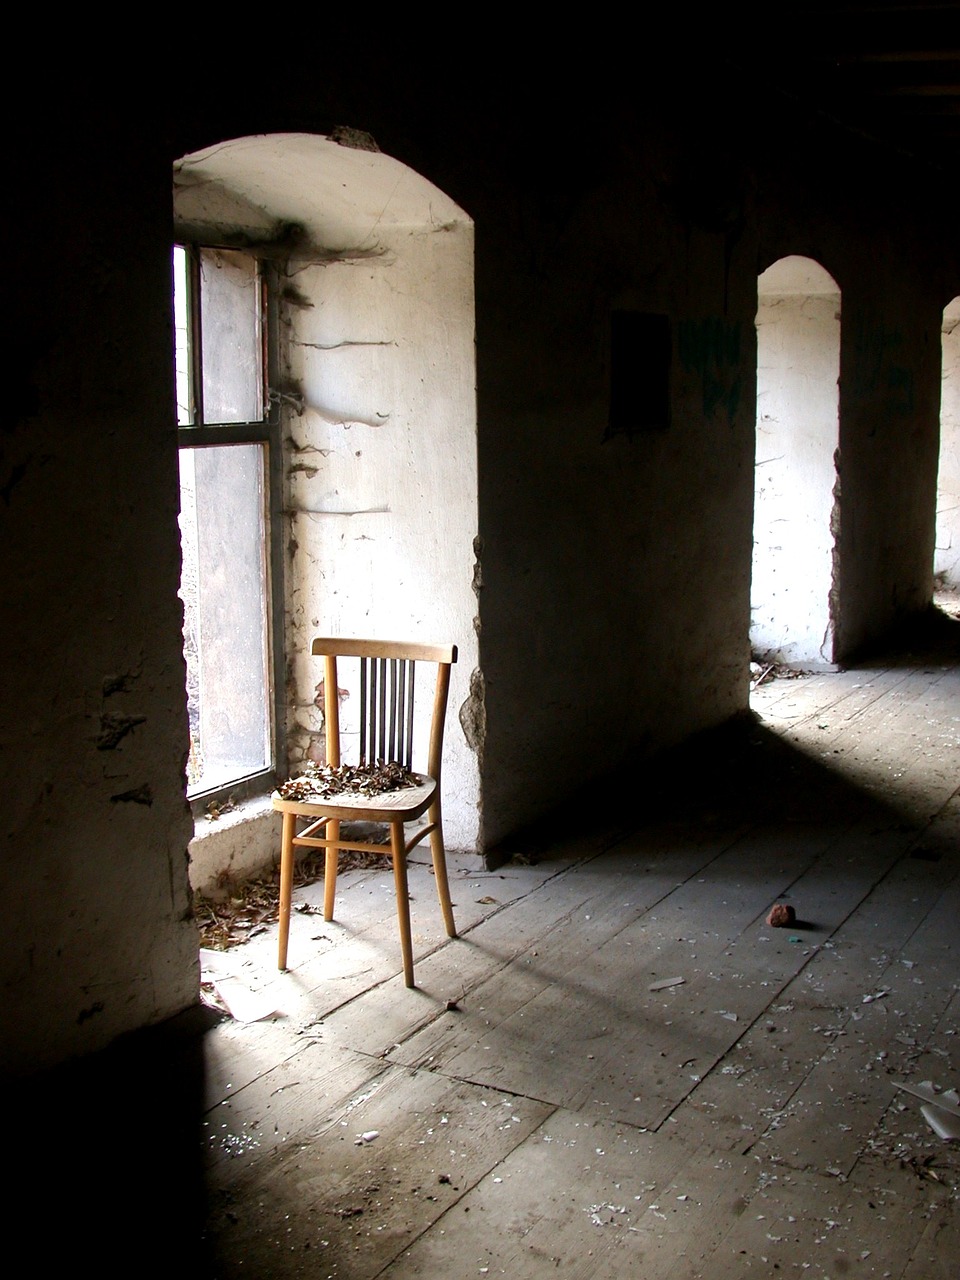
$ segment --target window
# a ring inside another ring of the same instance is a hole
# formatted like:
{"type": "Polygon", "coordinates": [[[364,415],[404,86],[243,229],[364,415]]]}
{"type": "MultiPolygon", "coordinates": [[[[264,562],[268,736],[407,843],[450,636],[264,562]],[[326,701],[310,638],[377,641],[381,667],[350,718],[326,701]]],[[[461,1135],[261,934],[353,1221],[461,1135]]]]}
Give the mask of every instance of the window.
{"type": "Polygon", "coordinates": [[[190,745],[187,773],[187,796],[201,801],[268,788],[277,777],[280,717],[276,703],[281,646],[275,641],[275,622],[280,616],[280,556],[278,548],[280,475],[278,399],[270,388],[276,380],[274,290],[269,271],[250,253],[206,246],[176,245],[173,258],[182,553],[181,597],[183,601],[190,745]]]}

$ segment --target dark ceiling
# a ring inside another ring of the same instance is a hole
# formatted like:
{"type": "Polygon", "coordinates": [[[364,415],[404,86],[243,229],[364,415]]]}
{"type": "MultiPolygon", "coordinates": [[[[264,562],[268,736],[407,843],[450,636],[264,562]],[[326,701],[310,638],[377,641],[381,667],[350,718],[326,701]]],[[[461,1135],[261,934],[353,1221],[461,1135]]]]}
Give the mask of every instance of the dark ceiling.
{"type": "Polygon", "coordinates": [[[960,3],[848,3],[801,5],[769,3],[755,8],[753,75],[758,90],[769,88],[874,140],[944,171],[953,180],[960,162],[960,3]]]}

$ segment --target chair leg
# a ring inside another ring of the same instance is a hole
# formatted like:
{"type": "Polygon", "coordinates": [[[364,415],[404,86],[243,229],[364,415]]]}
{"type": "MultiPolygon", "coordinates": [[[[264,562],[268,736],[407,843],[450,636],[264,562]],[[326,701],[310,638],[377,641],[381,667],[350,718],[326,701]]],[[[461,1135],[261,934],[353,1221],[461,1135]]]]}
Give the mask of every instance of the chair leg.
{"type": "Polygon", "coordinates": [[[293,838],[295,833],[296,815],[291,812],[284,811],[282,817],[282,828],[279,903],[279,943],[278,968],[284,971],[287,967],[287,959],[291,906],[294,856],[293,838]]]}
{"type": "Polygon", "coordinates": [[[430,833],[430,842],[435,879],[439,900],[447,935],[452,938],[457,936],[449,888],[439,804],[430,809],[429,817],[435,824],[434,830],[430,833]]]}
{"type": "Polygon", "coordinates": [[[414,973],[405,844],[404,828],[402,822],[393,822],[391,826],[391,847],[397,904],[397,910],[405,985],[410,988],[414,987],[414,973]]]}
{"type": "MultiPolygon", "coordinates": [[[[338,857],[339,851],[335,844],[327,846],[325,853],[324,886],[324,920],[328,922],[333,920],[335,894],[338,869],[338,857]]],[[[326,825],[324,832],[326,838],[334,842],[339,839],[340,829],[340,821],[331,819],[326,825]]]]}

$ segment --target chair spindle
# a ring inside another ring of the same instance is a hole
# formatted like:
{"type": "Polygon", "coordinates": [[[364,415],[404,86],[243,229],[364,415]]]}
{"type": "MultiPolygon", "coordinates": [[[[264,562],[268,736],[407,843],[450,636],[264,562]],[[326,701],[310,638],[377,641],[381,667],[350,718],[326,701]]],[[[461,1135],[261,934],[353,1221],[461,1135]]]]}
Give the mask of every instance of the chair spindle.
{"type": "Polygon", "coordinates": [[[412,768],[413,750],[414,693],[415,685],[415,668],[416,664],[414,660],[410,660],[408,670],[406,726],[405,757],[403,761],[407,768],[412,768]]]}
{"type": "Polygon", "coordinates": [[[383,764],[394,761],[412,769],[415,678],[415,661],[411,659],[378,659],[370,657],[360,659],[359,761],[365,764],[383,764]]]}

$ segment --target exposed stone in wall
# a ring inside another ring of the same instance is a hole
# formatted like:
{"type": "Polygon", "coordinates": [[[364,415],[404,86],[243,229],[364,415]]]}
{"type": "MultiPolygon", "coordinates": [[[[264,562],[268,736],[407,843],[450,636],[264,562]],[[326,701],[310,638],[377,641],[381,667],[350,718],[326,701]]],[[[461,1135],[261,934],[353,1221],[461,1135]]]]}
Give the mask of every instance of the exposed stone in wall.
{"type": "Polygon", "coordinates": [[[462,704],[459,710],[459,721],[466,741],[471,750],[482,757],[486,730],[486,721],[483,674],[478,668],[471,673],[469,696],[462,704]]]}

